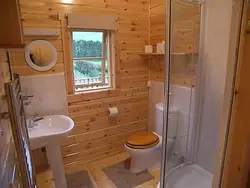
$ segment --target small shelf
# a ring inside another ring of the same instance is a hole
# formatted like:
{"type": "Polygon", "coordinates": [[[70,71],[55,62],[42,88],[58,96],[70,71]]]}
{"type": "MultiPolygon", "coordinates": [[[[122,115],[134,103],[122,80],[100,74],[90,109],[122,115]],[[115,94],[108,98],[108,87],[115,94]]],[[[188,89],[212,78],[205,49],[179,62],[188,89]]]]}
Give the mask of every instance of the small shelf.
{"type": "MultiPolygon", "coordinates": [[[[156,53],[139,53],[139,55],[144,56],[163,56],[166,54],[156,53]]],[[[192,55],[193,53],[172,53],[172,55],[192,55]]],[[[196,53],[194,53],[194,55],[198,54],[196,53]]]]}
{"type": "Polygon", "coordinates": [[[154,53],[141,53],[138,55],[145,56],[164,56],[166,54],[154,53]]]}

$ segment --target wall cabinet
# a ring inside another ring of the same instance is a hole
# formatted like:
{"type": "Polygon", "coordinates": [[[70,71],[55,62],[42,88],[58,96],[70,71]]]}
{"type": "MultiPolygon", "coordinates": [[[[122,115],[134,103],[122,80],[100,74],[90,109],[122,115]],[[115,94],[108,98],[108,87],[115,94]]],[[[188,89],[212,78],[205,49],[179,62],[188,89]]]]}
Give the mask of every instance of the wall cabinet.
{"type": "Polygon", "coordinates": [[[19,0],[0,0],[0,48],[22,48],[24,47],[23,40],[23,32],[21,20],[20,15],[19,0]]]}

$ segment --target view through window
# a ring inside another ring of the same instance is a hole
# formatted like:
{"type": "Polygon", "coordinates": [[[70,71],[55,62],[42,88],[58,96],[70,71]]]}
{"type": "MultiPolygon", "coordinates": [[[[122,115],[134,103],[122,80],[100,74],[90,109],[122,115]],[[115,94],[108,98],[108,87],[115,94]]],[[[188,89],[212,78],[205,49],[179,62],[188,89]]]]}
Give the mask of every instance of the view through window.
{"type": "Polygon", "coordinates": [[[110,73],[109,42],[110,44],[109,37],[109,31],[72,31],[72,51],[74,71],[74,75],[75,91],[80,91],[96,89],[105,88],[110,87],[110,73]]]}

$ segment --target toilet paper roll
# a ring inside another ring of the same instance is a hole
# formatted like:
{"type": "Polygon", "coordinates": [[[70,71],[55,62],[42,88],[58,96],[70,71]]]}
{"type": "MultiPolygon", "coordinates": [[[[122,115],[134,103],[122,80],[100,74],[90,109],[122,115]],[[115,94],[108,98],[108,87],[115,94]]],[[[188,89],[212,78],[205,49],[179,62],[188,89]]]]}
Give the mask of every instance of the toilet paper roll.
{"type": "Polygon", "coordinates": [[[145,53],[153,53],[153,46],[151,45],[145,45],[145,53]]]}
{"type": "Polygon", "coordinates": [[[110,117],[114,117],[118,115],[119,112],[117,108],[115,107],[110,107],[109,110],[109,115],[110,117]]]}

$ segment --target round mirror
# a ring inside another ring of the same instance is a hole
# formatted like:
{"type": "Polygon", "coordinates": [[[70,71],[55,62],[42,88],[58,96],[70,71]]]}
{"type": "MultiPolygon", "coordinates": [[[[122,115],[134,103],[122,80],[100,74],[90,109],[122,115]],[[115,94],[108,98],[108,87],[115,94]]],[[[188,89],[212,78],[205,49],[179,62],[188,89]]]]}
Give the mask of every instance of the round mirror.
{"type": "Polygon", "coordinates": [[[40,71],[45,71],[49,70],[55,66],[57,61],[57,52],[55,48],[50,42],[42,40],[36,40],[26,45],[25,50],[25,59],[29,66],[35,70],[40,71]]]}

